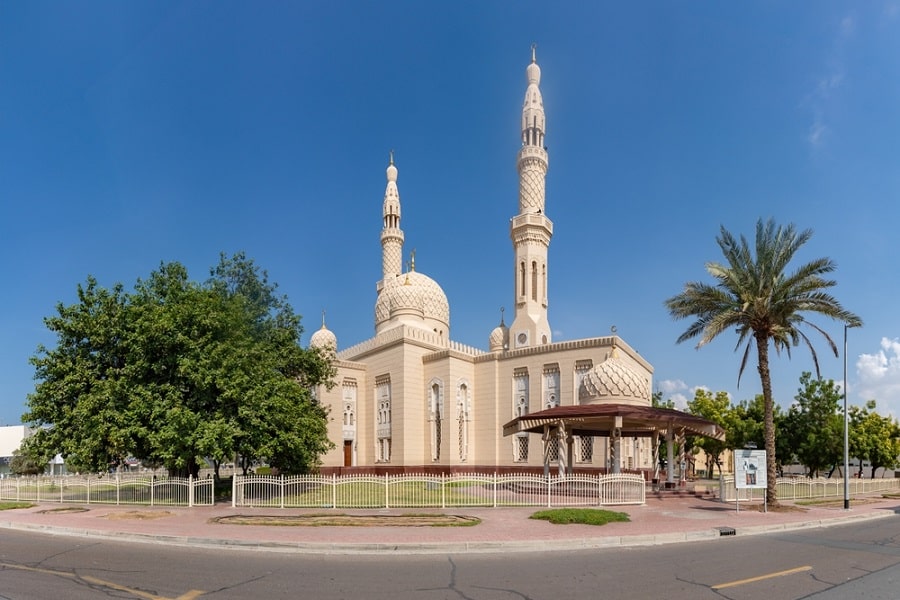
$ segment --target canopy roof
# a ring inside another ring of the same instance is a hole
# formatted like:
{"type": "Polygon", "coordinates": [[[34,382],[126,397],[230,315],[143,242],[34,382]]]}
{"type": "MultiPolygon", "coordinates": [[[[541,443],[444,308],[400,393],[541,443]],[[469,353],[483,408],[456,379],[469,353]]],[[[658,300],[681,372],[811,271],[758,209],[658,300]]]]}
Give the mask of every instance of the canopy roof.
{"type": "Polygon", "coordinates": [[[671,429],[676,433],[696,434],[721,440],[725,440],[725,431],[718,425],[700,417],[672,409],[626,404],[605,403],[597,404],[560,406],[519,417],[505,424],[503,428],[504,437],[524,432],[543,433],[545,426],[557,427],[562,426],[573,435],[586,436],[610,436],[613,429],[617,426],[621,427],[621,436],[626,437],[650,436],[655,431],[665,432],[671,429]]]}

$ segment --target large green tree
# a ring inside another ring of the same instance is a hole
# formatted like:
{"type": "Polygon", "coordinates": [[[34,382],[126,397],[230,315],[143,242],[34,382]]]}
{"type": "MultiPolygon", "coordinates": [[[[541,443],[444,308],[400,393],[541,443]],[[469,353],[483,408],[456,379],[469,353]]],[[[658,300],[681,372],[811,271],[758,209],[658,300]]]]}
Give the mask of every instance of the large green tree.
{"type": "Polygon", "coordinates": [[[80,469],[100,471],[118,465],[128,456],[166,466],[171,474],[195,475],[205,458],[219,464],[239,454],[248,462],[263,461],[286,472],[305,471],[317,464],[318,457],[331,446],[326,434],[326,411],[312,398],[311,387],[329,383],[334,371],[326,354],[299,347],[300,322],[285,298],[275,295],[276,286],[242,253],[230,258],[222,256],[210,279],[202,283],[191,281],[184,266],[169,262],[136,283],[133,293],[125,294],[120,284],[109,290],[101,289],[93,278],[78,288],[78,302],[71,306],[58,305],[57,314],[44,321],[58,337],[55,349],[40,348],[33,360],[38,382],[23,419],[39,429],[28,442],[31,451],[47,458],[58,452],[80,469]]]}
{"type": "Polygon", "coordinates": [[[825,276],[836,268],[829,258],[820,258],[800,265],[788,273],[789,266],[799,250],[811,237],[812,230],[798,231],[793,224],[782,226],[761,219],[757,222],[755,241],[753,245],[743,236],[738,239],[722,226],[717,242],[725,258],[725,263],[709,262],[705,268],[715,284],[693,281],[686,283],[682,292],[666,300],[665,305],[674,319],[695,319],[678,339],[678,343],[698,338],[698,348],[707,344],[724,332],[738,332],[737,349],[746,344],[739,370],[738,383],[754,346],[765,405],[764,433],[767,456],[767,503],[777,504],[776,476],[777,472],[774,408],[769,362],[770,343],[777,353],[783,351],[790,356],[791,347],[804,343],[811,352],[817,375],[819,371],[816,351],[803,328],[807,327],[820,333],[837,357],[837,345],[824,330],[807,319],[807,315],[816,314],[836,320],[850,326],[859,326],[862,322],[858,316],[843,307],[827,290],[837,284],[825,276]]]}

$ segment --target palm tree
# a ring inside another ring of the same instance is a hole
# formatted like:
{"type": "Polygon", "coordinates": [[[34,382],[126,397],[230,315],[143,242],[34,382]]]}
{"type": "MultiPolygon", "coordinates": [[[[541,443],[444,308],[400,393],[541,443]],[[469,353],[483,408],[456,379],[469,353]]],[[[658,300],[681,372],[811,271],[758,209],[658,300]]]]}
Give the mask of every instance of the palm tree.
{"type": "Polygon", "coordinates": [[[844,309],[838,301],[824,290],[837,284],[834,280],[822,278],[837,267],[830,259],[822,258],[803,264],[788,275],[785,271],[798,250],[812,235],[812,230],[797,231],[794,225],[779,226],[771,219],[765,222],[760,218],[756,228],[755,252],[743,235],[739,241],[723,227],[717,241],[727,262],[723,264],[712,262],[706,264],[706,270],[717,281],[714,285],[698,282],[688,282],[681,293],[666,300],[665,305],[674,319],[692,318],[696,319],[678,339],[678,343],[699,337],[698,348],[710,342],[724,331],[735,330],[738,335],[737,350],[746,342],[738,376],[738,385],[755,341],[759,372],[764,398],[764,432],[767,461],[767,503],[777,505],[774,411],[769,365],[769,341],[779,355],[783,349],[790,359],[791,347],[805,344],[811,352],[817,375],[819,368],[816,352],[802,327],[806,326],[822,334],[836,357],[839,349],[827,332],[805,318],[807,313],[817,313],[853,327],[863,325],[858,316],[844,309]]]}

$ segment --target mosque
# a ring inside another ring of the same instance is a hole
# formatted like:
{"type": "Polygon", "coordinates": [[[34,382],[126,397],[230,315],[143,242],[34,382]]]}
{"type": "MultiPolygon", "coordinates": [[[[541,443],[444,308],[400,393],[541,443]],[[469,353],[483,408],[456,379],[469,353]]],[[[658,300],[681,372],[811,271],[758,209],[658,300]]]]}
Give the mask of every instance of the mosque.
{"type": "Polygon", "coordinates": [[[381,234],[382,274],[377,284],[374,310],[375,336],[343,350],[325,324],[311,336],[310,345],[333,353],[336,386],[315,389],[316,399],[330,409],[329,436],[336,448],[322,457],[322,472],[504,472],[591,469],[616,472],[624,470],[653,471],[662,434],[667,438],[671,457],[673,440],[686,433],[720,436],[721,431],[708,422],[677,411],[651,408],[652,366],[612,331],[611,336],[554,342],[548,316],[548,251],[554,229],[545,207],[545,183],[549,156],[545,144],[545,115],[540,88],[541,73],[532,48],[521,120],[521,148],[516,159],[519,176],[518,213],[509,220],[515,267],[511,278],[514,312],[508,326],[503,319],[487,336],[487,351],[451,341],[449,301],[438,283],[416,269],[413,255],[404,272],[398,168],[390,160],[384,197],[381,234]]]}

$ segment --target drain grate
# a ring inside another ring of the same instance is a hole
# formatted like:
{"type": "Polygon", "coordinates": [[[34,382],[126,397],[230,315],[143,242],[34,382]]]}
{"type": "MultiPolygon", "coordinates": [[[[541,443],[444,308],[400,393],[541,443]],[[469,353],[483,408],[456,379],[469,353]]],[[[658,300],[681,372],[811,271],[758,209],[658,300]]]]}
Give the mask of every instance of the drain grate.
{"type": "Polygon", "coordinates": [[[719,533],[720,531],[720,536],[734,536],[736,535],[736,531],[734,528],[730,527],[718,527],[719,533]]]}

